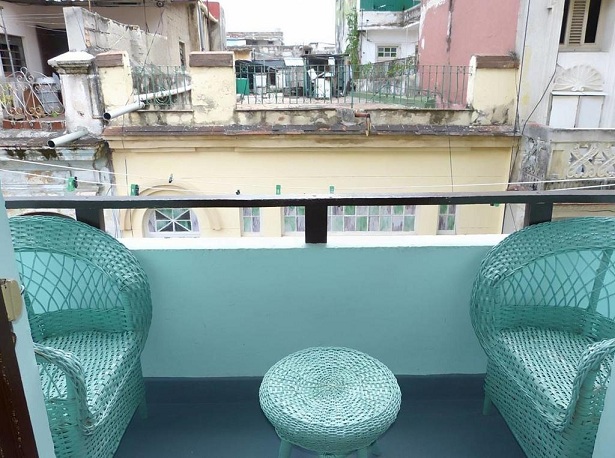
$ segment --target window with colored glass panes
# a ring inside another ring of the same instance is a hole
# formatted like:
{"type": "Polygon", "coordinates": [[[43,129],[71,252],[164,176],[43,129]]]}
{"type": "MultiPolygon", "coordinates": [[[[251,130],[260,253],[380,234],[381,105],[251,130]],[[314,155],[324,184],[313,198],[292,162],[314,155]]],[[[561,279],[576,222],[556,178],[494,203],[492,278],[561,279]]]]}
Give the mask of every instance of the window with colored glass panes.
{"type": "Polygon", "coordinates": [[[290,206],[292,207],[284,207],[283,212],[283,225],[284,233],[288,234],[305,232],[305,207],[290,206]]]}
{"type": "Polygon", "coordinates": [[[396,206],[330,206],[328,216],[328,231],[333,232],[415,232],[416,206],[408,205],[398,205],[396,206]]]}
{"type": "Polygon", "coordinates": [[[192,210],[184,208],[170,208],[166,209],[161,209],[151,210],[147,219],[147,232],[149,236],[160,237],[193,237],[199,235],[198,219],[192,210]]]}
{"type": "Polygon", "coordinates": [[[242,208],[242,234],[256,234],[260,233],[261,229],[261,208],[242,208]]]}
{"type": "Polygon", "coordinates": [[[451,234],[455,232],[456,226],[456,205],[439,205],[438,226],[438,233],[443,234],[451,234]]]}

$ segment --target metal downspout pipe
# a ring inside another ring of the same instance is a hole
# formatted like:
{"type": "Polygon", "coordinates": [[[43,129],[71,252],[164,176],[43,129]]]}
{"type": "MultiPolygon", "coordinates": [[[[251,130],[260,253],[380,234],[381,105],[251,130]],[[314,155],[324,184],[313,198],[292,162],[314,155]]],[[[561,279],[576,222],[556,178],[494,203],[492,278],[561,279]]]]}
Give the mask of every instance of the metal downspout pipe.
{"type": "Polygon", "coordinates": [[[191,85],[187,85],[187,86],[180,88],[151,93],[142,94],[134,98],[138,99],[133,103],[117,109],[105,112],[103,115],[103,119],[107,121],[119,116],[144,108],[146,102],[153,99],[183,93],[191,90],[191,85]]]}

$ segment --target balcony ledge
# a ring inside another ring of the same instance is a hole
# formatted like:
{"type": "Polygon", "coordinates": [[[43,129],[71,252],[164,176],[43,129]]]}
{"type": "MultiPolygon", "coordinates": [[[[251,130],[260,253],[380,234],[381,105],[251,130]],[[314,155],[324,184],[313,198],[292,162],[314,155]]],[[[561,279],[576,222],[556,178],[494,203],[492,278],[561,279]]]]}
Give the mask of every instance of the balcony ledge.
{"type": "MultiPolygon", "coordinates": [[[[296,236],[274,237],[255,236],[239,238],[232,237],[210,238],[122,238],[118,240],[131,250],[139,251],[144,250],[208,250],[263,249],[297,249],[314,247],[305,243],[302,235],[296,236]]],[[[377,235],[340,235],[330,234],[325,248],[386,248],[409,247],[468,247],[493,246],[503,240],[507,235],[496,234],[474,235],[438,235],[434,236],[406,235],[401,236],[381,234],[377,235]]]]}

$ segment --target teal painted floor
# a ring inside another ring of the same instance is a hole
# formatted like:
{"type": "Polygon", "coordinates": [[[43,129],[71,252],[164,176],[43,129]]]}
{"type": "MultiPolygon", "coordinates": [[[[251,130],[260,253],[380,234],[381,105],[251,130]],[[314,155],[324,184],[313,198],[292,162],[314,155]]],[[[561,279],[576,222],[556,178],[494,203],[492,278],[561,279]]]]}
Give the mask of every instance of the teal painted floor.
{"type": "MultiPolygon", "coordinates": [[[[259,458],[276,458],[279,444],[277,436],[260,409],[257,396],[259,379],[244,379],[240,380],[195,381],[179,380],[149,380],[146,384],[148,396],[148,416],[145,420],[137,416],[132,420],[116,454],[117,458],[158,457],[259,458]]],[[[516,458],[524,455],[502,418],[496,411],[487,417],[482,415],[481,378],[476,376],[462,377],[426,377],[400,379],[402,394],[402,406],[397,420],[379,442],[383,458],[430,457],[446,458],[460,457],[477,458],[481,457],[516,458]]],[[[296,448],[292,453],[293,458],[315,457],[313,453],[296,448]]]]}

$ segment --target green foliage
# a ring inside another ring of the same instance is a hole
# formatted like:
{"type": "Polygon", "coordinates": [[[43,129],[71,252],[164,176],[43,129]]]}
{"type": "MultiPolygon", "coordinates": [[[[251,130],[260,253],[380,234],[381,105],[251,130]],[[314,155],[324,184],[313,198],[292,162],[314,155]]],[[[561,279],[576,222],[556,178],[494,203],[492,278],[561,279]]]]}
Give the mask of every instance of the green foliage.
{"type": "Polygon", "coordinates": [[[346,15],[346,18],[348,29],[347,46],[345,51],[349,56],[349,57],[353,72],[357,71],[360,64],[360,33],[358,29],[358,18],[357,11],[353,10],[346,15]]]}

